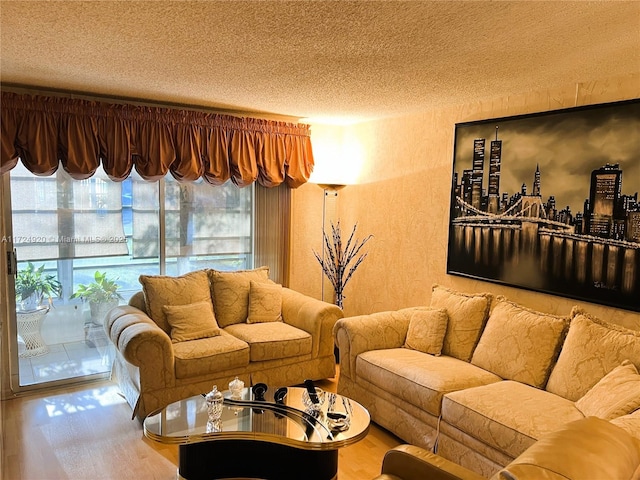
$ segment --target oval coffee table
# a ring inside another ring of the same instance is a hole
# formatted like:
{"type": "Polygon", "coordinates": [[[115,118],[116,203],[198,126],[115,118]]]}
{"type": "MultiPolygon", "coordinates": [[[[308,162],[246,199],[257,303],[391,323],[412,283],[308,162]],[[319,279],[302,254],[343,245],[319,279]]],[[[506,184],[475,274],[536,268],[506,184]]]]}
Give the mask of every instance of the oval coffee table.
{"type": "Polygon", "coordinates": [[[336,394],[327,393],[327,398],[335,394],[334,411],[350,413],[350,427],[343,431],[332,431],[327,424],[327,411],[330,402],[326,401],[317,414],[306,410],[302,400],[303,388],[289,387],[284,402],[278,404],[273,399],[273,391],[269,390],[265,397],[266,401],[256,401],[250,388],[245,388],[239,398],[233,400],[229,391],[223,392],[225,399],[221,420],[209,423],[205,398],[200,395],[173,403],[162,409],[151,413],[144,421],[144,434],[150,439],[167,444],[179,444],[179,459],[178,478],[190,480],[237,478],[251,478],[271,480],[331,480],[337,478],[338,460],[338,449],[363,439],[369,431],[370,418],[368,411],[356,402],[336,394]]]}

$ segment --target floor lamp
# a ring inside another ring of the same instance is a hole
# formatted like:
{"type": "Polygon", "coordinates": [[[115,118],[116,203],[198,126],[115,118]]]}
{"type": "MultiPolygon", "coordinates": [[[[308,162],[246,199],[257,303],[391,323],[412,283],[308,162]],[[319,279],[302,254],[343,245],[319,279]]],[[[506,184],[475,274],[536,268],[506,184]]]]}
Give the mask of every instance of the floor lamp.
{"type": "MultiPolygon", "coordinates": [[[[325,246],[324,242],[325,232],[326,214],[327,198],[332,197],[337,198],[339,190],[343,189],[347,185],[341,184],[318,184],[319,187],[322,188],[324,193],[323,198],[322,232],[322,241],[321,245],[322,251],[322,259],[324,264],[325,256],[325,246]]],[[[324,273],[325,272],[321,271],[321,285],[322,299],[324,302],[324,288],[325,282],[324,273]]]]}

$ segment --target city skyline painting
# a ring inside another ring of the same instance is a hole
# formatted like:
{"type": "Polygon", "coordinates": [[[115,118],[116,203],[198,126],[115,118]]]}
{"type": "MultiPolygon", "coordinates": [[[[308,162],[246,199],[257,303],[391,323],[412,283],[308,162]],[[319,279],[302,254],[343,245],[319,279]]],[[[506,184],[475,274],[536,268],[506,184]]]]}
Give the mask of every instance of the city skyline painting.
{"type": "Polygon", "coordinates": [[[629,101],[560,110],[536,114],[456,124],[452,186],[451,211],[447,273],[466,276],[632,310],[640,311],[640,138],[640,100],[629,101]]]}

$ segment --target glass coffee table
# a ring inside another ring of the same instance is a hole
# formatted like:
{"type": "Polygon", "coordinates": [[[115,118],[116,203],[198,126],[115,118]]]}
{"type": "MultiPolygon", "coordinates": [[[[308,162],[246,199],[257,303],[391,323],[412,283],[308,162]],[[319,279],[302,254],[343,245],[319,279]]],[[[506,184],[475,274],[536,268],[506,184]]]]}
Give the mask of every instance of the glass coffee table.
{"type": "Polygon", "coordinates": [[[368,433],[370,418],[368,411],[358,403],[345,397],[326,391],[321,408],[311,409],[305,405],[303,397],[307,395],[305,388],[287,387],[285,397],[276,403],[273,391],[267,391],[262,400],[257,399],[251,388],[244,388],[239,395],[232,397],[229,391],[222,392],[225,398],[221,419],[209,422],[205,397],[200,395],[173,403],[162,409],[151,413],[144,421],[144,433],[147,438],[163,443],[179,445],[179,457],[178,478],[190,480],[244,478],[272,480],[329,480],[337,478],[338,460],[338,449],[362,440],[368,433]]]}

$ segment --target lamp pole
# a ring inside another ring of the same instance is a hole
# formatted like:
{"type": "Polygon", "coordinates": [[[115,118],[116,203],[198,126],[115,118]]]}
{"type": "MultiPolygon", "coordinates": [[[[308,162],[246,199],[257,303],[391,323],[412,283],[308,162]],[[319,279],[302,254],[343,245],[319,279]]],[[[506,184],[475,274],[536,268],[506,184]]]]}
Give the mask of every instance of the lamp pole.
{"type": "MultiPolygon", "coordinates": [[[[325,236],[326,214],[326,207],[327,197],[330,196],[337,198],[339,190],[343,189],[347,185],[341,184],[318,184],[323,190],[323,202],[322,225],[322,240],[321,244],[322,254],[322,260],[324,265],[325,257],[325,244],[324,240],[325,236]]],[[[321,269],[321,298],[324,302],[324,286],[325,284],[324,273],[321,269]]]]}

